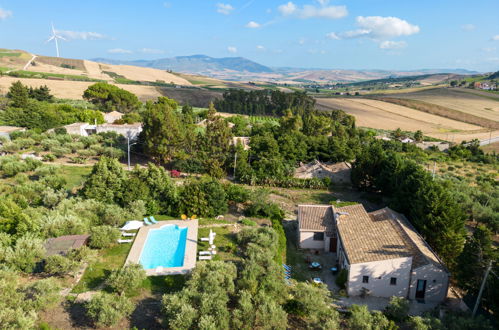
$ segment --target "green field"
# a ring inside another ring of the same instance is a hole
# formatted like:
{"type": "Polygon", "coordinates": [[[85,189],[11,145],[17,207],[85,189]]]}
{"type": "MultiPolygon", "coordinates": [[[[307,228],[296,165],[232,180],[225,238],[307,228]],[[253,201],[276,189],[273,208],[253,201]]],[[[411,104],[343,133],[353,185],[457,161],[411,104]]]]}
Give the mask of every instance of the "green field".
{"type": "Polygon", "coordinates": [[[90,166],[66,166],[64,165],[60,167],[60,174],[66,181],[66,189],[71,190],[78,187],[82,185],[85,180],[86,176],[91,173],[92,167],[90,166]]]}
{"type": "Polygon", "coordinates": [[[19,78],[35,78],[42,79],[59,78],[64,80],[77,81],[100,82],[104,80],[89,78],[85,76],[70,75],[51,73],[46,73],[30,71],[21,70],[17,70],[10,73],[7,75],[19,78]]]}
{"type": "Polygon", "coordinates": [[[16,52],[0,52],[0,57],[19,57],[23,54],[22,53],[16,52]]]}

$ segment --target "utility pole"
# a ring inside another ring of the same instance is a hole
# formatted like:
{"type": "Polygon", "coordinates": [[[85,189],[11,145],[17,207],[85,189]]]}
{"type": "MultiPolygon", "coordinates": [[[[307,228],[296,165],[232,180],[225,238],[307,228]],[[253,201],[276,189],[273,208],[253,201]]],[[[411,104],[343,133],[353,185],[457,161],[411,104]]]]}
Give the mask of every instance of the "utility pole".
{"type": "Polygon", "coordinates": [[[131,167],[130,169],[130,138],[128,133],[127,136],[127,146],[128,162],[128,169],[130,172],[131,167]]]}
{"type": "Polygon", "coordinates": [[[486,282],[488,276],[492,266],[492,260],[491,260],[486,270],[483,281],[482,282],[474,308],[472,313],[472,317],[474,317],[477,311],[482,295],[486,282]]]}
{"type": "Polygon", "coordinates": [[[237,158],[237,151],[235,152],[234,165],[234,169],[233,173],[234,179],[236,178],[236,174],[237,158]]]}

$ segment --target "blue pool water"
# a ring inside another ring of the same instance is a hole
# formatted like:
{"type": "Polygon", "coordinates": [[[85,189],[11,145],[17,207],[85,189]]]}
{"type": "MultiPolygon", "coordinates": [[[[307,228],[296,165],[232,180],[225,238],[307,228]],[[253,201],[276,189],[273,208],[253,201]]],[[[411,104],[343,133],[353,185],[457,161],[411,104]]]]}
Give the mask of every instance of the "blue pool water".
{"type": "Polygon", "coordinates": [[[179,267],[183,266],[186,245],[187,233],[188,228],[181,228],[176,225],[167,225],[160,228],[149,230],[147,238],[142,250],[140,258],[140,262],[145,269],[154,269],[159,266],[165,267],[179,267]]]}

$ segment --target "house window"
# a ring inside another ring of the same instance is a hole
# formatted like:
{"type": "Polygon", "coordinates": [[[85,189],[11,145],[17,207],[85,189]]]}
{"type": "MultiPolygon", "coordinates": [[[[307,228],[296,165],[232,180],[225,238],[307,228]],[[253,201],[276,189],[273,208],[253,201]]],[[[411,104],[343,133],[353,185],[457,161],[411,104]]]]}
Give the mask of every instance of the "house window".
{"type": "Polygon", "coordinates": [[[362,282],[365,283],[369,283],[369,276],[363,276],[362,282]]]}
{"type": "Polygon", "coordinates": [[[324,239],[324,233],[322,232],[314,232],[313,239],[315,241],[323,241],[324,239]]]}
{"type": "Polygon", "coordinates": [[[393,277],[391,277],[390,280],[390,285],[396,285],[397,283],[397,278],[393,277]]]}

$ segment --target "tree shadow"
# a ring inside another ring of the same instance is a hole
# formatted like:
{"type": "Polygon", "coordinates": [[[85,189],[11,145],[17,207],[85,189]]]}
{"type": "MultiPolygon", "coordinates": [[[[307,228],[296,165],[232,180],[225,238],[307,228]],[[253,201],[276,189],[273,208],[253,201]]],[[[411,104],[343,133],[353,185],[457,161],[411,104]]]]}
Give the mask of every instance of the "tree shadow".
{"type": "Polygon", "coordinates": [[[93,323],[86,313],[86,309],[84,303],[67,302],[64,307],[70,318],[72,325],[76,328],[93,328],[93,323]]]}
{"type": "Polygon", "coordinates": [[[165,328],[162,324],[161,302],[157,299],[150,297],[138,302],[135,309],[130,317],[130,327],[135,327],[139,329],[163,329],[165,328]]]}

